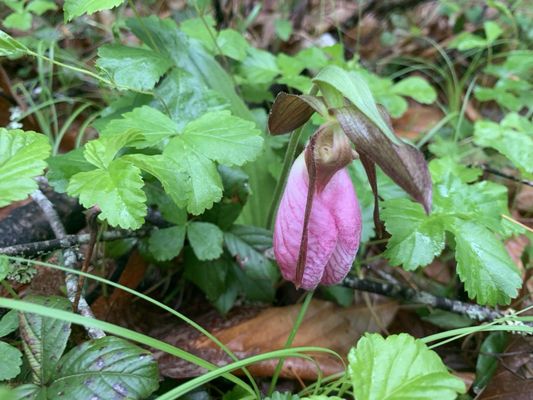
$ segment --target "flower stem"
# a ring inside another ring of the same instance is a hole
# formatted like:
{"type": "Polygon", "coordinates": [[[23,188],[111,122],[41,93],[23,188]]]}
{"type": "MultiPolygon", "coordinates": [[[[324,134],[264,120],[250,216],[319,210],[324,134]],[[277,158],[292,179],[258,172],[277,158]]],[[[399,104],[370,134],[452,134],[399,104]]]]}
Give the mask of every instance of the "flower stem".
{"type": "MultiPolygon", "coordinates": [[[[313,296],[314,291],[311,291],[306,294],[306,296],[300,309],[295,322],[285,344],[284,349],[291,347],[295,337],[297,333],[304,318],[313,296]]],[[[268,392],[268,396],[271,396],[276,387],[277,381],[282,370],[285,358],[280,358],[273,375],[271,383],[268,392]]]]}

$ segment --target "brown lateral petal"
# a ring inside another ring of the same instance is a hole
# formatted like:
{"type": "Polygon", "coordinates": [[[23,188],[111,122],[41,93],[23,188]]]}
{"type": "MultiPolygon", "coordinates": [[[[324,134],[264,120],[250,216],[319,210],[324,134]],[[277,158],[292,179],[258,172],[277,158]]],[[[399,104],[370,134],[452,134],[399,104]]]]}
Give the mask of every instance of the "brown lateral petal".
{"type": "Polygon", "coordinates": [[[366,155],[360,152],[359,157],[367,175],[368,179],[374,195],[374,204],[373,217],[376,231],[378,238],[381,238],[383,235],[382,223],[381,223],[379,211],[379,199],[377,183],[377,179],[375,167],[375,163],[366,155]]]}
{"type": "Polygon", "coordinates": [[[315,111],[323,114],[327,114],[327,108],[320,98],[308,95],[294,95],[280,92],[277,96],[269,114],[268,125],[270,134],[275,135],[284,134],[293,131],[307,122],[315,111]]]}
{"type": "Polygon", "coordinates": [[[427,213],[431,211],[432,197],[432,186],[431,179],[427,165],[423,155],[418,149],[406,143],[398,145],[393,143],[373,124],[360,112],[354,106],[347,106],[335,110],[335,115],[343,130],[354,144],[358,153],[364,157],[365,156],[380,166],[383,171],[418,202],[422,204],[427,213]]]}

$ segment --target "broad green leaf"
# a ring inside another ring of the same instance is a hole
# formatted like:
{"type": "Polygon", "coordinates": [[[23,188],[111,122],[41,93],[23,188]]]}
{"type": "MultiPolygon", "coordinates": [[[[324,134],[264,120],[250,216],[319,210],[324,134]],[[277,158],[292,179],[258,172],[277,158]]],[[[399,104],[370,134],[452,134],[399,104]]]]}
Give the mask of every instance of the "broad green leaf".
{"type": "Polygon", "coordinates": [[[4,337],[18,329],[19,325],[19,321],[18,312],[15,310],[11,310],[4,314],[0,320],[0,337],[4,337]]]}
{"type": "Polygon", "coordinates": [[[29,400],[47,400],[46,395],[46,389],[34,384],[25,384],[16,387],[12,390],[15,396],[14,400],[22,400],[20,399],[29,400]]]}
{"type": "Polygon", "coordinates": [[[72,176],[80,172],[86,172],[94,169],[94,165],[90,163],[85,159],[82,148],[78,148],[67,153],[54,156],[47,159],[48,167],[47,178],[49,182],[57,192],[62,193],[66,192],[69,181],[72,176]]]}
{"type": "Polygon", "coordinates": [[[474,140],[477,145],[487,147],[492,147],[504,155],[515,164],[518,168],[527,173],[533,173],[533,124],[526,118],[514,113],[510,113],[502,120],[500,124],[486,120],[481,120],[476,122],[474,128],[474,140]]]}
{"type": "Polygon", "coordinates": [[[125,398],[132,399],[145,399],[158,388],[158,368],[150,352],[130,343],[123,339],[112,336],[108,336],[100,339],[87,341],[69,351],[60,361],[52,383],[47,390],[48,398],[83,399],[90,399],[96,397],[103,399],[125,398]]]}
{"type": "Polygon", "coordinates": [[[219,34],[217,38],[217,42],[218,46],[224,55],[238,61],[242,61],[246,56],[246,51],[250,46],[246,40],[241,33],[232,29],[223,29],[219,34]]]}
{"type": "Polygon", "coordinates": [[[394,134],[388,125],[383,119],[377,107],[371,92],[368,86],[362,77],[357,73],[353,71],[348,72],[336,66],[328,66],[322,70],[312,81],[320,85],[321,89],[325,89],[324,85],[328,85],[336,90],[346,98],[374,124],[378,127],[381,132],[389,138],[389,140],[396,144],[401,144],[399,140],[394,134]]]}
{"type": "Polygon", "coordinates": [[[4,128],[0,128],[0,207],[5,206],[16,200],[23,200],[38,187],[37,182],[32,178],[41,175],[46,166],[46,161],[51,151],[51,147],[46,136],[32,131],[12,130],[8,130],[4,128]]]}
{"type": "Polygon", "coordinates": [[[177,171],[183,172],[187,178],[186,184],[187,188],[186,192],[187,196],[187,210],[194,215],[200,214],[222,198],[222,184],[220,176],[213,162],[200,153],[189,147],[185,143],[180,137],[174,137],[164,149],[163,156],[169,159],[178,166],[177,171]]]}
{"type": "Polygon", "coordinates": [[[104,71],[120,88],[129,89],[148,90],[152,89],[163,74],[173,65],[172,61],[163,55],[152,50],[138,47],[129,47],[115,44],[100,47],[98,51],[98,58],[96,65],[104,71]]]}
{"type": "Polygon", "coordinates": [[[129,143],[134,147],[140,148],[153,146],[157,144],[164,138],[177,134],[179,130],[178,125],[167,116],[160,111],[154,108],[145,105],[137,108],[128,113],[124,113],[120,119],[115,119],[109,122],[102,131],[102,136],[123,134],[124,132],[131,131],[139,132],[142,136],[142,140],[129,143]]]}
{"type": "Polygon", "coordinates": [[[206,87],[203,82],[189,73],[181,69],[173,69],[162,81],[155,90],[158,98],[161,98],[164,102],[164,107],[156,100],[153,104],[154,107],[158,107],[161,111],[169,112],[172,119],[180,131],[189,122],[201,116],[207,112],[226,108],[226,103],[224,98],[214,91],[206,87]]]}
{"type": "Polygon", "coordinates": [[[102,136],[98,139],[92,140],[85,144],[84,155],[86,160],[97,167],[104,169],[107,168],[121,149],[127,146],[132,146],[142,140],[142,136],[138,131],[130,129],[116,134],[102,136]]]}
{"type": "Polygon", "coordinates": [[[218,226],[207,222],[190,222],[187,227],[187,238],[197,258],[203,261],[216,259],[223,253],[223,233],[218,226]]]}
{"type": "Polygon", "coordinates": [[[473,384],[476,391],[483,389],[490,381],[496,371],[499,364],[499,354],[504,352],[509,340],[508,332],[492,332],[486,337],[481,345],[476,363],[476,378],[473,384]]]}
{"type": "Polygon", "coordinates": [[[84,14],[92,14],[99,11],[110,9],[116,7],[124,2],[124,0],[65,0],[64,5],[65,21],[69,21],[84,14]]]}
{"type": "Polygon", "coordinates": [[[274,21],[274,25],[276,34],[281,40],[286,41],[289,39],[292,33],[293,29],[292,25],[290,20],[282,19],[277,19],[274,21]]]}
{"type": "Polygon", "coordinates": [[[121,158],[132,163],[142,170],[152,175],[160,181],[166,193],[178,207],[186,207],[188,198],[188,194],[189,188],[187,184],[188,176],[182,171],[180,166],[168,157],[160,155],[149,156],[142,154],[131,154],[121,158]]]}
{"type": "Polygon", "coordinates": [[[22,359],[22,353],[15,347],[8,344],[4,342],[0,341],[0,358],[3,362],[0,362],[0,381],[11,379],[15,378],[21,371],[22,359]]]}
{"type": "Polygon", "coordinates": [[[453,159],[452,156],[447,156],[442,158],[437,158],[431,161],[428,166],[434,183],[448,182],[450,175],[458,178],[465,183],[469,183],[477,180],[482,173],[481,169],[473,167],[468,167],[453,159]]]}
{"type": "Polygon", "coordinates": [[[247,51],[248,53],[247,57],[242,62],[240,72],[248,82],[253,84],[266,83],[270,83],[280,72],[280,71],[276,63],[276,58],[270,53],[266,51],[250,47],[247,51]]]}
{"type": "Polygon", "coordinates": [[[7,56],[18,56],[26,53],[29,50],[23,44],[16,40],[6,33],[0,29],[0,57],[7,56]]]}
{"type": "Polygon", "coordinates": [[[456,240],[456,250],[457,272],[470,298],[475,298],[477,303],[490,305],[507,304],[518,295],[518,291],[522,285],[520,273],[501,242],[494,234],[478,223],[457,219],[450,223],[450,230],[454,233],[456,240]]]}
{"type": "Polygon", "coordinates": [[[441,220],[438,216],[430,215],[426,215],[422,207],[418,204],[406,199],[393,199],[383,203],[384,210],[381,214],[387,229],[392,235],[387,244],[387,249],[384,255],[388,258],[392,265],[400,265],[406,270],[414,270],[418,267],[428,265],[437,256],[441,253],[445,245],[445,232],[441,220]]]}
{"type": "Polygon", "coordinates": [[[406,78],[395,84],[392,88],[393,93],[405,96],[411,97],[417,101],[424,104],[429,104],[434,103],[437,97],[437,94],[434,88],[424,79],[420,77],[415,77],[406,78]]]}
{"type": "Polygon", "coordinates": [[[55,10],[57,10],[57,6],[54,2],[53,0],[34,0],[30,2],[26,8],[26,10],[38,15],[41,15],[48,11],[55,10]]]}
{"type": "Polygon", "coordinates": [[[215,28],[216,22],[211,15],[208,14],[202,17],[190,18],[185,20],[180,23],[180,29],[190,37],[198,40],[210,51],[214,51],[216,47],[215,44],[217,33],[215,28]]]}
{"type": "Polygon", "coordinates": [[[9,15],[3,20],[3,24],[6,28],[11,29],[17,29],[22,31],[26,31],[30,29],[32,24],[32,14],[26,11],[21,12],[16,12],[9,15]]]}
{"type": "Polygon", "coordinates": [[[167,261],[172,259],[180,253],[183,247],[185,238],[186,226],[177,226],[155,230],[151,234],[149,240],[149,247],[150,251],[156,260],[161,261],[167,261]]]}
{"type": "Polygon", "coordinates": [[[270,231],[256,227],[240,225],[234,225],[230,230],[224,233],[224,242],[229,252],[234,258],[237,267],[237,271],[236,275],[240,282],[241,289],[245,294],[248,299],[260,301],[272,301],[275,294],[275,284],[280,276],[277,268],[274,263],[264,256],[264,251],[272,245],[272,235],[270,231]]]}
{"type": "Polygon", "coordinates": [[[442,400],[454,400],[458,393],[465,393],[465,385],[461,380],[449,373],[445,365],[434,351],[428,349],[424,343],[406,334],[392,335],[385,339],[378,334],[367,334],[358,341],[356,348],[352,348],[348,356],[349,364],[349,373],[352,381],[355,397],[359,400],[437,399],[442,400]]]}
{"type": "Polygon", "coordinates": [[[146,197],[142,189],[143,182],[139,168],[122,159],[117,159],[110,162],[107,169],[98,169],[91,171],[78,173],[72,177],[67,189],[67,193],[72,196],[79,196],[80,203],[86,208],[97,206],[101,209],[100,219],[105,219],[113,226],[119,226],[125,229],[137,229],[142,225],[147,212],[146,197]]]}
{"type": "Polygon", "coordinates": [[[489,44],[491,44],[499,37],[500,37],[503,32],[502,28],[495,22],[493,21],[488,21],[484,22],[484,28],[486,39],[489,44]]]}
{"type": "Polygon", "coordinates": [[[253,123],[231,115],[229,111],[222,111],[208,113],[195,120],[188,123],[180,137],[174,140],[183,140],[185,146],[190,147],[208,158],[226,165],[241,165],[248,161],[254,160],[260,152],[263,141],[260,130],[256,129],[253,123]]]}
{"type": "MultiPolygon", "coordinates": [[[[32,377],[33,383],[40,385],[45,385],[49,383],[54,373],[59,360],[66,347],[71,330],[70,323],[29,313],[19,313],[20,331],[24,351],[32,371],[32,377]]],[[[70,303],[66,298],[54,296],[32,296],[24,298],[26,300],[41,305],[65,311],[70,311],[72,307],[70,303]]]]}
{"type": "Polygon", "coordinates": [[[448,48],[456,48],[461,51],[465,51],[477,48],[483,48],[487,46],[487,40],[473,34],[469,32],[463,32],[458,35],[448,44],[448,48]]]}

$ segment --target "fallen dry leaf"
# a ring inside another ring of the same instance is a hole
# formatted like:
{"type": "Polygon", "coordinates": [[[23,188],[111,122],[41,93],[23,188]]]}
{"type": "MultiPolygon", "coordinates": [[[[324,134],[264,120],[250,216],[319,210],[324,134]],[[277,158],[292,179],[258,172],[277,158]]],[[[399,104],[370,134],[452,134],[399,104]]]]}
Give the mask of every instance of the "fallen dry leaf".
{"type": "Polygon", "coordinates": [[[444,116],[441,110],[435,107],[421,105],[411,101],[408,109],[401,117],[392,120],[394,130],[398,136],[416,140],[422,133],[426,133],[434,127],[444,116]]]}

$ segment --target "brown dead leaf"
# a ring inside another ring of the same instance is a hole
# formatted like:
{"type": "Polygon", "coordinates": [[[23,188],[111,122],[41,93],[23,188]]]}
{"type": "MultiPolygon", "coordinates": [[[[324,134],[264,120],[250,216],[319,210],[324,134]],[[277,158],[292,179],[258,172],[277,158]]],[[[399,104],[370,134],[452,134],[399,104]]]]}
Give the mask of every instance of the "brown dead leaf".
{"type": "Polygon", "coordinates": [[[444,116],[441,110],[435,107],[427,106],[411,102],[407,111],[400,117],[392,120],[394,130],[398,136],[413,139],[419,138],[422,133],[426,133],[432,129],[444,116]]]}
{"type": "Polygon", "coordinates": [[[524,266],[522,260],[522,256],[526,248],[529,243],[529,238],[525,235],[519,235],[509,239],[505,242],[505,246],[508,253],[523,275],[524,275],[524,266]]]}
{"type": "Polygon", "coordinates": [[[524,185],[523,184],[520,191],[517,195],[515,199],[515,205],[517,209],[523,212],[528,213],[533,213],[533,187],[524,185]]]}
{"type": "Polygon", "coordinates": [[[533,392],[533,338],[518,336],[514,338],[505,351],[500,357],[501,361],[495,374],[485,390],[481,394],[478,398],[480,400],[531,400],[533,392]]]}
{"type": "MultiPolygon", "coordinates": [[[[315,346],[329,348],[345,358],[350,349],[364,332],[375,332],[380,330],[380,326],[388,326],[396,314],[398,306],[395,301],[388,300],[382,303],[374,304],[371,311],[364,303],[345,308],[338,306],[333,303],[319,300],[313,300],[292,345],[295,346],[315,346]],[[381,321],[376,321],[375,316],[379,317],[381,321]]],[[[263,309],[242,308],[234,310],[224,321],[211,312],[208,318],[200,318],[212,327],[211,332],[241,359],[283,348],[298,313],[300,304],[283,307],[274,307],[263,309]]],[[[232,360],[215,344],[189,327],[181,324],[181,328],[174,326],[166,327],[167,334],[158,337],[201,357],[217,365],[225,365],[232,360]]],[[[162,375],[174,378],[186,378],[203,374],[204,370],[184,361],[157,351],[156,355],[162,375]]],[[[316,379],[318,371],[315,364],[301,359],[288,359],[280,376],[291,378],[296,377],[300,379],[316,379]]],[[[324,376],[344,370],[344,366],[339,359],[317,355],[315,359],[324,376]]],[[[256,364],[250,369],[255,376],[271,377],[278,360],[256,364]]]]}

